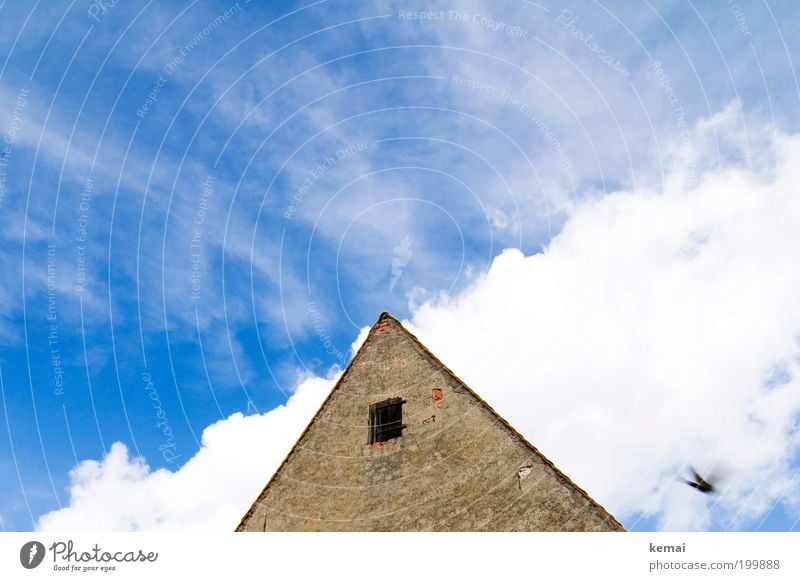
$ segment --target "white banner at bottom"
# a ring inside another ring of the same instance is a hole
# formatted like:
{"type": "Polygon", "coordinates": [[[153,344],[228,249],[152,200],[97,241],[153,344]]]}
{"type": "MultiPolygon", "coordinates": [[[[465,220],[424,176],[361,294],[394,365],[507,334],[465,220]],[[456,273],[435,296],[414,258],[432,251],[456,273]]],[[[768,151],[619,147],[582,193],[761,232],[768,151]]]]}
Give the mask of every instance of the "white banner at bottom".
{"type": "Polygon", "coordinates": [[[800,579],[800,533],[323,533],[217,533],[86,533],[72,534],[0,533],[0,579],[106,579],[110,581],[135,580],[187,579],[189,575],[204,579],[256,576],[261,579],[338,579],[375,581],[449,579],[462,575],[470,579],[525,578],[536,579],[571,578],[628,580],[659,579],[793,579],[800,579]]]}

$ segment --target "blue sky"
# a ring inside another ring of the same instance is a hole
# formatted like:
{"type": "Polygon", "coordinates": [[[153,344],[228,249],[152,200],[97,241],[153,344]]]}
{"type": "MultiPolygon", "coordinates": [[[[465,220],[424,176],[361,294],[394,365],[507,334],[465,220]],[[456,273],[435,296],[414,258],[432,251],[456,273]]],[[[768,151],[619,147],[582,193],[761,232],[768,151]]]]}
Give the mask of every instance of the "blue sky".
{"type": "MultiPolygon", "coordinates": [[[[752,326],[735,331],[775,348],[755,354],[745,339],[710,352],[721,364],[679,381],[724,385],[726,378],[714,374],[724,361],[752,358],[753,388],[740,397],[710,390],[704,402],[739,400],[711,447],[723,451],[728,429],[745,436],[767,390],[788,392],[757,422],[768,458],[725,456],[723,463],[748,465],[730,499],[706,506],[665,491],[670,477],[684,469],[671,460],[650,466],[649,500],[625,501],[613,476],[589,485],[632,529],[679,528],[798,530],[796,338],[799,330],[790,297],[795,279],[786,270],[798,249],[772,234],[781,231],[767,213],[747,221],[719,205],[728,191],[745,191],[725,172],[743,172],[764,189],[763,203],[788,219],[797,206],[780,188],[781,163],[793,159],[800,87],[795,70],[799,21],[793,3],[666,3],[634,5],[468,2],[459,4],[395,2],[240,3],[233,2],[11,3],[0,3],[0,125],[6,154],[0,160],[0,363],[3,413],[0,417],[0,516],[4,530],[31,530],[43,515],[76,504],[76,465],[89,469],[124,444],[121,467],[142,456],[149,471],[176,471],[200,451],[205,430],[236,413],[261,418],[310,382],[320,390],[349,359],[352,343],[383,309],[413,322],[422,338],[454,350],[448,363],[469,350],[442,327],[447,320],[496,343],[509,335],[500,318],[482,322],[480,297],[495,276],[506,290],[547,284],[513,277],[515,259],[546,265],[554,278],[569,265],[563,294],[582,302],[596,280],[622,281],[617,267],[633,248],[651,248],[648,260],[625,276],[660,280],[659,255],[671,233],[689,229],[680,251],[692,256],[723,242],[711,261],[676,288],[719,294],[709,304],[740,308],[723,283],[693,287],[712,273],[750,271],[758,292],[791,313],[780,327],[755,309],[752,326]],[[779,472],[769,493],[755,492],[766,463],[779,472]],[[601,259],[570,260],[584,251],[599,240],[608,250],[601,259]],[[746,240],[776,261],[767,263],[731,241],[746,240]],[[722,236],[726,223],[742,226],[722,236]],[[703,226],[707,208],[719,208],[703,226]]],[[[660,288],[636,284],[618,286],[581,324],[624,303],[661,305],[660,288]]],[[[577,355],[562,333],[582,330],[557,317],[543,335],[565,347],[550,357],[566,369],[577,355]]],[[[634,358],[639,370],[696,369],[689,350],[675,349],[673,359],[634,358]]],[[[486,301],[513,305],[517,313],[540,312],[535,296],[490,296],[486,301]]],[[[467,356],[456,370],[491,392],[491,383],[467,356]]],[[[567,381],[556,373],[541,378],[523,365],[517,383],[567,381]]],[[[700,308],[697,336],[726,323],[700,308]]],[[[557,427],[533,425],[532,441],[556,441],[557,427]]],[[[657,341],[631,320],[625,340],[657,341]]],[[[525,410],[523,401],[498,390],[496,401],[525,410]]],[[[567,467],[578,459],[552,445],[567,467]]],[[[287,443],[264,443],[281,457],[287,443]]],[[[295,412],[301,425],[315,406],[295,412]]],[[[692,427],[675,436],[692,442],[692,427]]],[[[664,395],[687,402],[682,391],[664,395]]]]}

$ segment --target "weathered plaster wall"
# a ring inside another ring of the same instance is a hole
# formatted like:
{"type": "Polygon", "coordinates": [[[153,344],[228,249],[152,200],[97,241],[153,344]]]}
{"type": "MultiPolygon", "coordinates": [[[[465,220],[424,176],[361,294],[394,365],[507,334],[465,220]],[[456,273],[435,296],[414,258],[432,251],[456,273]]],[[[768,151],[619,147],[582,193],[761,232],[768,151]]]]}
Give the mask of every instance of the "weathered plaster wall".
{"type": "Polygon", "coordinates": [[[419,344],[393,317],[382,316],[338,385],[284,463],[242,521],[238,530],[253,531],[325,530],[330,531],[409,531],[432,530],[459,531],[594,531],[621,530],[621,525],[555,470],[419,344]],[[381,444],[368,446],[368,405],[392,397],[403,397],[403,437],[381,444]]]}

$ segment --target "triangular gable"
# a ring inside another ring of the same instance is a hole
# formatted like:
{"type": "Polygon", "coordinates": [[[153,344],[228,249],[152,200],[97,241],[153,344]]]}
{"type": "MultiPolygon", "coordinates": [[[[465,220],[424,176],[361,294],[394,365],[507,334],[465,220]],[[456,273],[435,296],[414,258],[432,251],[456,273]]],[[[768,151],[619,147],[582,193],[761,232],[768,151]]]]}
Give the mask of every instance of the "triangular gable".
{"type": "Polygon", "coordinates": [[[382,312],[365,341],[297,441],[235,530],[625,530],[621,524],[542,454],[392,316],[382,312]],[[403,401],[403,437],[370,443],[370,423],[376,403],[403,401]]]}

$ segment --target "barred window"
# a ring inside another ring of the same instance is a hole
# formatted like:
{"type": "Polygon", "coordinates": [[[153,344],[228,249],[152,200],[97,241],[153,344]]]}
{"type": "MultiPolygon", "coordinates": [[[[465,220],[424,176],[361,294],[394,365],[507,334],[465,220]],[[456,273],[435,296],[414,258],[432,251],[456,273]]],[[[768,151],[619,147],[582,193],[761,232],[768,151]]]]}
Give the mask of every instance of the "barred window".
{"type": "Polygon", "coordinates": [[[369,410],[369,444],[384,442],[402,436],[402,404],[405,402],[400,398],[393,398],[370,405],[369,410]]]}

